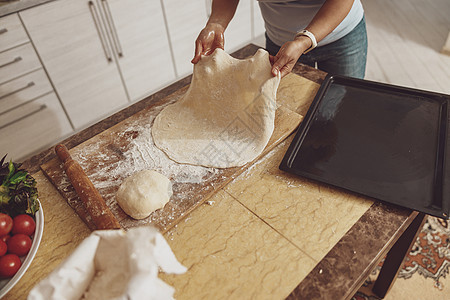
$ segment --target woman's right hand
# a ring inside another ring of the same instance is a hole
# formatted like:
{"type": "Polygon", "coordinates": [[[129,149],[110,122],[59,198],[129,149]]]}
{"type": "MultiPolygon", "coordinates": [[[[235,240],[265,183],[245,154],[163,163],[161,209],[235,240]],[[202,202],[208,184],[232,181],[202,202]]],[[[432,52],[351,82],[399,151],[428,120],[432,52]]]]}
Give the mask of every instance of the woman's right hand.
{"type": "Polygon", "coordinates": [[[218,48],[224,49],[224,27],[217,23],[208,23],[205,27],[200,33],[195,42],[195,52],[194,57],[191,62],[195,64],[199,61],[202,55],[208,55],[214,52],[215,49],[218,48]]]}

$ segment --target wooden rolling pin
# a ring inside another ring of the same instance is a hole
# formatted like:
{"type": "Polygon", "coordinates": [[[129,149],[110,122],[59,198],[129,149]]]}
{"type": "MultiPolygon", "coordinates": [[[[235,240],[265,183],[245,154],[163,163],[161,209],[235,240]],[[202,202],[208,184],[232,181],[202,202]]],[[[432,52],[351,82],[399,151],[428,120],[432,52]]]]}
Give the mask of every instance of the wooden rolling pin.
{"type": "Polygon", "coordinates": [[[82,168],[77,162],[73,160],[68,150],[64,145],[60,144],[55,147],[56,153],[62,162],[63,162],[65,171],[70,180],[70,181],[76,192],[82,201],[87,211],[92,218],[93,222],[95,225],[96,229],[119,229],[120,225],[117,220],[107,206],[104,200],[85,173],[82,168]]]}

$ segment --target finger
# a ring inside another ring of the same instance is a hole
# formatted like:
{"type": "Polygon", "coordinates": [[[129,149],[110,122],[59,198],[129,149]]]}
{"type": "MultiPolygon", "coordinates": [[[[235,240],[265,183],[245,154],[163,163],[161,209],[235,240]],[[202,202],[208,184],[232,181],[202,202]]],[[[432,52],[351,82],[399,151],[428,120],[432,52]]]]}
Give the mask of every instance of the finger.
{"type": "Polygon", "coordinates": [[[290,73],[289,67],[288,69],[286,66],[283,66],[280,71],[281,77],[282,78],[288,74],[290,73]]]}
{"type": "Polygon", "coordinates": [[[203,49],[202,43],[201,41],[197,39],[195,45],[195,53],[194,57],[191,61],[191,63],[195,64],[200,60],[203,49]]]}
{"type": "Polygon", "coordinates": [[[215,36],[213,41],[211,44],[204,52],[205,55],[209,55],[213,53],[217,48],[224,50],[224,44],[223,35],[219,36],[215,36]]]}
{"type": "Polygon", "coordinates": [[[272,71],[272,73],[275,77],[279,73],[282,67],[286,64],[288,59],[284,52],[285,52],[285,45],[283,45],[276,54],[273,58],[272,71]]]}
{"type": "Polygon", "coordinates": [[[269,55],[269,60],[271,65],[273,66],[274,62],[275,64],[276,58],[276,57],[272,55],[269,55]]]}
{"type": "Polygon", "coordinates": [[[290,63],[285,64],[283,67],[282,67],[280,71],[281,75],[281,79],[282,78],[291,72],[293,68],[294,64],[290,63]]]}
{"type": "Polygon", "coordinates": [[[202,54],[205,55],[209,55],[213,53],[215,49],[216,48],[214,44],[207,44],[209,45],[204,45],[204,50],[202,54]]]}
{"type": "Polygon", "coordinates": [[[203,50],[201,54],[205,55],[209,55],[214,51],[215,47],[214,42],[215,44],[215,31],[213,30],[206,30],[204,37],[202,40],[202,48],[203,50]]]}
{"type": "Polygon", "coordinates": [[[286,57],[282,56],[275,61],[272,67],[272,74],[275,76],[280,72],[285,65],[286,65],[287,61],[286,57]]]}
{"type": "Polygon", "coordinates": [[[224,47],[224,42],[225,44],[224,36],[223,32],[218,32],[220,33],[216,33],[215,40],[216,47],[221,48],[223,51],[224,47]]]}

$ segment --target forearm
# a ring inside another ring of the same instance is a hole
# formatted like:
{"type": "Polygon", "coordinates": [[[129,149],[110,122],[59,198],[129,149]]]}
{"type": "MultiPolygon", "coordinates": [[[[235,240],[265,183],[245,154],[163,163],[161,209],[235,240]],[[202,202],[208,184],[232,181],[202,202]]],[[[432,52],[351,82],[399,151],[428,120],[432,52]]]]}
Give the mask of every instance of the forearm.
{"type": "Polygon", "coordinates": [[[315,35],[317,42],[321,41],[339,25],[348,14],[353,4],[354,0],[327,0],[325,2],[309,24],[306,29],[313,33],[315,35]]]}
{"type": "Polygon", "coordinates": [[[235,13],[239,0],[213,0],[212,4],[211,15],[207,24],[214,23],[221,25],[223,27],[224,31],[233,17],[235,13]]]}

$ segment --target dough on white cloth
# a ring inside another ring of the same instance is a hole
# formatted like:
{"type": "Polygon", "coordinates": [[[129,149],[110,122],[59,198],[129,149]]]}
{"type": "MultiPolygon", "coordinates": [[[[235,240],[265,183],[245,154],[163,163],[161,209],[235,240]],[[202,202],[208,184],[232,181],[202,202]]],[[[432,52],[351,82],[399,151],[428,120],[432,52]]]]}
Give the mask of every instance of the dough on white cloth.
{"type": "Polygon", "coordinates": [[[148,217],[153,212],[163,207],[169,200],[172,195],[172,185],[169,179],[165,176],[153,170],[142,170],[144,171],[137,172],[126,178],[120,186],[116,194],[116,200],[119,205],[124,211],[128,215],[135,219],[142,219],[148,217]]]}
{"type": "Polygon", "coordinates": [[[271,66],[268,52],[260,48],[253,57],[241,60],[232,57],[218,47],[210,56],[202,56],[201,60],[195,65],[191,84],[185,95],[177,102],[166,107],[155,119],[152,129],[153,138],[156,146],[162,150],[172,159],[177,162],[210,167],[223,168],[241,166],[251,161],[261,154],[268,142],[273,132],[276,107],[276,93],[280,80],[280,75],[274,77],[271,73],[271,66]]]}

